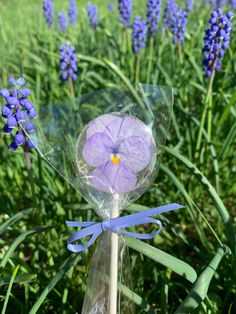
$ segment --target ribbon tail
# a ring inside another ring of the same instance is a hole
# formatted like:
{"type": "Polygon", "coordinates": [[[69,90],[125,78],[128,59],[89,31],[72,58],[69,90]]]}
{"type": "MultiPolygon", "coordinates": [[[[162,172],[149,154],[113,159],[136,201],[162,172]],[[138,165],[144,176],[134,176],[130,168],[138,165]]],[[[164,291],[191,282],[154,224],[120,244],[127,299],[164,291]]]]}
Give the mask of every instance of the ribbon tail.
{"type": "MultiPolygon", "coordinates": [[[[67,241],[67,249],[72,252],[77,253],[83,251],[88,248],[94,243],[101,233],[99,230],[98,232],[94,233],[91,238],[87,243],[83,244],[72,244],[72,242],[69,238],[67,241]]],[[[80,240],[75,238],[74,241],[78,240],[80,240]]]]}

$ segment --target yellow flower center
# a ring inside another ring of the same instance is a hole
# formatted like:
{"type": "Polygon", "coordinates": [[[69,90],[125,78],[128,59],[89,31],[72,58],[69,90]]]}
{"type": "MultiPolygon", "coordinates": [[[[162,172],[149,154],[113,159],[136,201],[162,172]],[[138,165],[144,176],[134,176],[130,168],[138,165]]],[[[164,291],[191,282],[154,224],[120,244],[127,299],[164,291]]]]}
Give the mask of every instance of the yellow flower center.
{"type": "Polygon", "coordinates": [[[120,157],[118,155],[114,154],[113,154],[111,158],[113,164],[117,165],[117,163],[118,165],[120,161],[120,157]]]}

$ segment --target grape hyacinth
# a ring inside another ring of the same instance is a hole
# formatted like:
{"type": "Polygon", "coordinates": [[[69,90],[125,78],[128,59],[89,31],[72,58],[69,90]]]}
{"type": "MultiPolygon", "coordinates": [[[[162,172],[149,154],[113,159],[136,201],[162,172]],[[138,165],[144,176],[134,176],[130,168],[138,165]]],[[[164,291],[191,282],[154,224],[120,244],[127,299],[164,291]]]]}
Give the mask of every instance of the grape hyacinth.
{"type": "Polygon", "coordinates": [[[130,22],[132,11],[132,0],[119,0],[118,8],[119,10],[119,19],[120,23],[122,23],[125,27],[126,28],[130,27],[130,22]]]}
{"type": "Polygon", "coordinates": [[[192,6],[193,6],[192,0],[186,0],[186,11],[189,12],[192,10],[192,6]]]}
{"type": "Polygon", "coordinates": [[[146,37],[147,31],[147,26],[146,21],[142,20],[140,16],[137,16],[133,24],[133,32],[132,37],[133,49],[135,53],[139,53],[140,49],[146,47],[146,43],[147,35],[146,37]]]}
{"type": "Polygon", "coordinates": [[[54,12],[54,8],[53,1],[51,0],[44,0],[43,3],[43,9],[44,15],[46,22],[50,28],[53,24],[54,12]]]}
{"type": "Polygon", "coordinates": [[[92,4],[93,3],[89,3],[87,6],[87,9],[88,19],[91,27],[95,29],[97,28],[99,19],[98,18],[98,10],[97,6],[92,4]]]}
{"type": "Polygon", "coordinates": [[[75,0],[70,0],[68,12],[69,20],[70,25],[75,25],[77,22],[77,18],[78,16],[77,11],[76,4],[75,0]]]}
{"type": "Polygon", "coordinates": [[[109,11],[112,11],[110,12],[114,11],[114,4],[111,2],[109,2],[107,7],[109,11]]]}
{"type": "Polygon", "coordinates": [[[222,59],[224,55],[225,51],[229,47],[230,35],[232,25],[230,21],[233,16],[233,12],[228,12],[224,16],[221,9],[216,9],[218,10],[212,12],[210,20],[209,19],[210,26],[205,32],[204,43],[204,47],[203,49],[204,53],[204,57],[203,64],[205,75],[208,77],[212,77],[213,73],[219,71],[222,65],[222,59]]]}
{"type": "Polygon", "coordinates": [[[67,18],[65,13],[63,12],[59,12],[58,15],[58,26],[60,30],[60,31],[65,32],[66,32],[67,28],[67,18]]]}
{"type": "Polygon", "coordinates": [[[6,119],[6,123],[3,128],[3,132],[8,135],[12,134],[14,129],[17,130],[14,136],[14,139],[9,148],[13,151],[17,150],[19,146],[23,145],[24,148],[34,149],[33,143],[26,137],[21,125],[22,121],[24,124],[24,128],[27,133],[33,133],[35,130],[34,124],[30,121],[26,121],[29,119],[37,119],[37,112],[34,107],[34,105],[31,101],[27,100],[30,95],[30,91],[28,88],[24,88],[25,80],[21,77],[16,81],[12,76],[8,80],[11,85],[13,85],[13,90],[3,89],[0,90],[0,95],[6,100],[6,104],[2,106],[2,116],[6,119]]]}
{"type": "Polygon", "coordinates": [[[63,80],[64,81],[71,79],[74,81],[76,80],[78,76],[77,76],[76,72],[78,71],[78,68],[76,64],[77,59],[77,55],[75,53],[75,49],[74,47],[69,45],[70,44],[65,44],[60,47],[60,64],[62,71],[62,72],[61,76],[63,80]]]}
{"type": "Polygon", "coordinates": [[[228,4],[234,9],[236,9],[236,0],[228,0],[228,4]]]}
{"type": "Polygon", "coordinates": [[[147,5],[147,13],[148,29],[148,33],[150,37],[154,37],[158,29],[157,27],[158,21],[161,11],[161,0],[148,0],[147,5]]]}
{"type": "Polygon", "coordinates": [[[177,5],[175,0],[167,0],[164,13],[163,22],[163,26],[164,28],[168,28],[170,29],[173,23],[173,17],[177,9],[177,5]]]}
{"type": "Polygon", "coordinates": [[[215,9],[223,7],[225,3],[225,0],[212,0],[210,1],[212,8],[214,8],[215,9]]]}
{"type": "Polygon", "coordinates": [[[177,7],[177,9],[173,17],[173,24],[172,24],[170,29],[174,37],[174,43],[183,42],[185,41],[185,39],[184,35],[186,31],[187,17],[187,12],[180,7],[177,7]]]}

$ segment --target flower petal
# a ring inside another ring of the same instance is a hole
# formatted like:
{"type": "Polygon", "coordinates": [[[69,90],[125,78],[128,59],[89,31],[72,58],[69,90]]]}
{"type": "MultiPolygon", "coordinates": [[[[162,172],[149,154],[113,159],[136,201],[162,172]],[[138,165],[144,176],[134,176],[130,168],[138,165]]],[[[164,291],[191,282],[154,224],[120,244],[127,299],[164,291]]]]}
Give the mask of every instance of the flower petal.
{"type": "Polygon", "coordinates": [[[92,183],[94,187],[103,192],[112,193],[118,193],[123,194],[127,193],[131,191],[135,188],[137,181],[136,175],[128,168],[123,165],[119,164],[120,165],[115,165],[110,161],[105,164],[95,169],[92,173],[92,183]]]}
{"type": "Polygon", "coordinates": [[[146,144],[150,144],[154,142],[152,136],[152,132],[150,127],[146,125],[140,120],[136,118],[132,117],[127,117],[127,116],[122,118],[118,117],[114,120],[108,125],[107,126],[105,130],[106,134],[110,135],[113,141],[115,142],[119,142],[131,136],[138,136],[144,140],[146,144]]]}
{"type": "Polygon", "coordinates": [[[90,137],[86,142],[83,148],[83,149],[82,153],[85,160],[89,165],[93,167],[97,167],[106,163],[110,158],[112,152],[112,148],[114,144],[110,138],[106,134],[100,133],[96,133],[90,137]]]}
{"type": "MultiPolygon", "coordinates": [[[[123,119],[113,114],[105,114],[96,118],[89,123],[86,133],[86,138],[88,139],[93,135],[96,133],[103,133],[107,126],[108,125],[113,121],[116,120],[121,120],[123,119]]],[[[108,135],[109,137],[109,133],[105,133],[108,135]]]]}
{"type": "Polygon", "coordinates": [[[122,165],[123,164],[135,173],[140,171],[144,169],[148,164],[150,160],[150,151],[149,147],[144,141],[141,137],[135,136],[131,136],[122,141],[119,148],[119,152],[122,165]]]}

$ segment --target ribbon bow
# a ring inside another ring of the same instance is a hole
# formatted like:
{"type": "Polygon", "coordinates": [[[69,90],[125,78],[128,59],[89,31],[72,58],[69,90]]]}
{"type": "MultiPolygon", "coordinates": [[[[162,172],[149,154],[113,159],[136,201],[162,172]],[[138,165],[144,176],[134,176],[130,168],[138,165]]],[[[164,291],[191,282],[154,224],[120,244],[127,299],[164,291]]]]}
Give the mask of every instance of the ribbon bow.
{"type": "Polygon", "coordinates": [[[74,227],[85,227],[79,231],[74,233],[67,241],[67,246],[68,250],[78,253],[90,247],[96,240],[102,232],[109,231],[117,232],[126,235],[140,239],[149,239],[153,238],[158,234],[159,234],[162,228],[162,224],[161,221],[149,217],[151,216],[178,209],[185,207],[176,203],[172,203],[140,212],[133,214],[121,217],[111,219],[107,219],[101,222],[86,222],[66,221],[67,226],[74,227]],[[159,229],[155,232],[147,234],[146,233],[142,234],[131,232],[124,230],[124,228],[140,225],[147,223],[154,223],[158,225],[159,229]],[[81,240],[87,236],[91,236],[90,240],[84,244],[71,244],[75,241],[81,240]]]}

